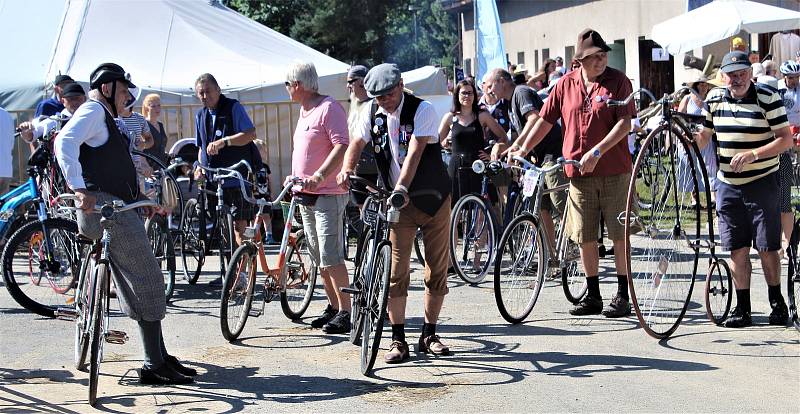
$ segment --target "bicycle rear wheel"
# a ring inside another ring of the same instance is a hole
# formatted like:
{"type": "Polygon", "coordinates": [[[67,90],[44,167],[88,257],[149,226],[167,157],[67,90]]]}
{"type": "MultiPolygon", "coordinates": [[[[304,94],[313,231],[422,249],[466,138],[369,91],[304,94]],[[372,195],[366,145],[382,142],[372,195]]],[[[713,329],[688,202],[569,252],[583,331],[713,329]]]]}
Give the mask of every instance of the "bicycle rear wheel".
{"type": "Polygon", "coordinates": [[[110,277],[108,265],[101,262],[95,268],[95,279],[93,296],[90,335],[91,340],[89,390],[89,405],[94,406],[96,402],[97,390],[99,381],[100,365],[102,361],[103,352],[106,312],[108,304],[108,287],[107,283],[110,277]]]}
{"type": "Polygon", "coordinates": [[[283,284],[280,295],[282,311],[290,320],[297,320],[301,318],[307,309],[313,296],[318,270],[308,249],[307,242],[303,233],[299,230],[295,242],[287,247],[286,262],[282,270],[282,275],[281,279],[283,284]]]}
{"type": "Polygon", "coordinates": [[[705,284],[705,303],[707,315],[711,321],[718,325],[725,321],[731,308],[733,288],[732,288],[731,271],[726,261],[722,259],[717,259],[712,262],[707,274],[705,284]]]}
{"type": "Polygon", "coordinates": [[[513,219],[508,225],[501,238],[494,269],[494,293],[499,312],[504,319],[510,323],[516,324],[522,322],[531,312],[537,301],[544,279],[544,274],[546,269],[543,256],[543,242],[537,221],[531,214],[524,214],[513,219]]]}
{"type": "Polygon", "coordinates": [[[699,201],[698,176],[694,162],[683,162],[679,160],[679,147],[686,155],[695,150],[687,144],[683,130],[676,124],[675,129],[669,130],[666,125],[661,125],[649,134],[636,161],[629,188],[625,216],[620,219],[625,223],[638,224],[643,230],[637,233],[629,226],[625,226],[625,247],[631,252],[628,269],[631,302],[642,327],[653,338],[663,338],[672,334],[679,325],[688,307],[695,280],[699,252],[696,244],[700,237],[700,216],[699,203],[692,203],[692,193],[699,201]],[[667,174],[655,175],[649,186],[641,185],[635,178],[646,164],[651,167],[655,163],[662,163],[667,174]],[[640,196],[651,200],[647,208],[638,209],[640,196]],[[670,148],[654,147],[662,142],[671,142],[670,148]]]}
{"type": "Polygon", "coordinates": [[[564,242],[565,246],[562,256],[561,262],[565,264],[561,269],[562,287],[565,295],[568,301],[574,304],[579,303],[585,295],[588,289],[585,275],[582,270],[580,262],[580,253],[578,245],[567,238],[564,242]]]}
{"type": "Polygon", "coordinates": [[[415,235],[414,243],[413,245],[416,258],[420,265],[424,267],[425,265],[424,246],[422,233],[421,229],[418,229],[415,235]]]}
{"type": "Polygon", "coordinates": [[[181,233],[180,237],[181,247],[181,258],[184,276],[188,283],[195,284],[201,272],[204,263],[206,247],[205,241],[200,238],[198,203],[196,199],[189,199],[186,203],[181,223],[181,233]]]}
{"type": "Polygon", "coordinates": [[[86,367],[86,360],[88,353],[90,341],[90,331],[89,324],[91,320],[91,314],[92,310],[90,306],[91,301],[90,297],[91,293],[92,274],[94,270],[95,262],[92,257],[93,253],[89,250],[81,263],[81,269],[79,277],[79,283],[76,288],[75,293],[75,310],[77,314],[74,336],[74,359],[76,370],[85,371],[86,367]]]}
{"type": "Polygon", "coordinates": [[[174,245],[171,238],[170,231],[163,216],[157,215],[146,220],[145,227],[155,257],[160,266],[164,278],[165,288],[165,297],[168,301],[172,296],[174,291],[175,275],[176,268],[175,261],[174,245]]]}
{"type": "Polygon", "coordinates": [[[218,218],[216,229],[217,228],[216,236],[218,245],[218,254],[220,265],[220,276],[224,277],[226,273],[228,261],[229,262],[235,246],[235,240],[233,230],[233,218],[230,212],[226,211],[218,218]]]}
{"type": "Polygon", "coordinates": [[[30,311],[46,317],[53,317],[56,309],[60,306],[66,306],[70,297],[65,293],[72,288],[80,268],[80,247],[76,240],[77,224],[73,221],[60,218],[51,218],[44,221],[33,221],[20,228],[10,239],[4,248],[2,257],[3,277],[7,288],[12,297],[22,306],[30,311]]]}
{"type": "Polygon", "coordinates": [[[224,338],[230,342],[238,338],[246,323],[252,304],[254,288],[257,275],[257,255],[258,251],[255,245],[248,242],[241,245],[233,254],[225,276],[220,305],[220,327],[224,338]]]}
{"type": "Polygon", "coordinates": [[[470,284],[477,284],[483,281],[492,263],[497,239],[496,220],[490,207],[484,199],[473,194],[469,194],[460,198],[452,210],[450,224],[450,246],[449,250],[454,269],[461,279],[470,284]]]}
{"type": "Polygon", "coordinates": [[[363,322],[360,365],[362,374],[369,376],[374,365],[380,345],[387,305],[391,265],[391,243],[386,242],[379,244],[373,264],[373,270],[368,278],[371,282],[368,291],[363,322]]]}
{"type": "Polygon", "coordinates": [[[357,292],[351,295],[351,328],[349,336],[349,341],[355,345],[359,344],[363,327],[363,323],[368,287],[366,283],[370,257],[370,253],[372,246],[372,230],[366,225],[359,238],[357,252],[354,258],[356,265],[354,269],[352,285],[357,292]]]}

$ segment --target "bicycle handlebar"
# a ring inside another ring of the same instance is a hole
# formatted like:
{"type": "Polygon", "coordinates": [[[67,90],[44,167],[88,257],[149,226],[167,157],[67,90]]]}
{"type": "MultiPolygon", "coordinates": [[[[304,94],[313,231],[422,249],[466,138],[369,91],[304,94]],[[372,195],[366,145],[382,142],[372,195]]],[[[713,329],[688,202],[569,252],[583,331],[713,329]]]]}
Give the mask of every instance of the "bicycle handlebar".
{"type": "Polygon", "coordinates": [[[648,89],[644,88],[640,88],[629,95],[623,100],[616,100],[610,99],[605,102],[609,106],[623,106],[629,104],[636,94],[644,94],[648,96],[652,101],[657,102],[658,100],[648,89]]]}
{"type": "Polygon", "coordinates": [[[557,159],[555,164],[548,167],[538,167],[534,164],[527,160],[521,157],[517,156],[513,156],[513,160],[520,162],[523,166],[524,169],[532,169],[539,173],[547,173],[563,168],[564,165],[572,165],[578,168],[582,167],[580,161],[576,160],[567,160],[563,157],[560,157],[557,159]]]}
{"type": "MultiPolygon", "coordinates": [[[[147,199],[148,200],[142,200],[127,204],[120,200],[115,200],[101,204],[97,204],[89,211],[95,213],[100,213],[104,218],[108,219],[112,218],[114,214],[145,207],[161,207],[156,201],[147,199]]],[[[54,205],[63,200],[68,201],[76,201],[79,199],[75,194],[65,193],[57,196],[52,200],[51,204],[54,205]]],[[[81,209],[77,207],[62,206],[60,209],[75,211],[81,209]]]]}

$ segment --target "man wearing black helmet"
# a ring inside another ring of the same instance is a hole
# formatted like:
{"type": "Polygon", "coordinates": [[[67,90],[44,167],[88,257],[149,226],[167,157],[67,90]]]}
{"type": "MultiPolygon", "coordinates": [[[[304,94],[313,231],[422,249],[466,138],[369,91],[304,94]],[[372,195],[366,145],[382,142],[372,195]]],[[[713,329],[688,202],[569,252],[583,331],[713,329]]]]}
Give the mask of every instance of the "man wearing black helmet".
{"type": "MultiPolygon", "coordinates": [[[[95,240],[102,234],[98,215],[91,212],[95,204],[118,199],[130,204],[140,198],[136,174],[126,138],[121,134],[114,119],[129,97],[128,88],[135,87],[122,67],[112,63],[105,63],[94,70],[90,77],[90,86],[96,98],[79,107],[68,124],[62,129],[55,144],[58,161],[68,185],[78,197],[78,222],[80,233],[95,240]]],[[[144,347],[144,365],[141,370],[140,382],[146,384],[191,384],[196,371],[183,365],[165,350],[161,329],[161,319],[165,317],[166,306],[163,278],[160,267],[153,254],[142,221],[137,212],[130,211],[117,214],[111,234],[110,254],[114,270],[112,274],[122,310],[138,323],[144,347]]]]}

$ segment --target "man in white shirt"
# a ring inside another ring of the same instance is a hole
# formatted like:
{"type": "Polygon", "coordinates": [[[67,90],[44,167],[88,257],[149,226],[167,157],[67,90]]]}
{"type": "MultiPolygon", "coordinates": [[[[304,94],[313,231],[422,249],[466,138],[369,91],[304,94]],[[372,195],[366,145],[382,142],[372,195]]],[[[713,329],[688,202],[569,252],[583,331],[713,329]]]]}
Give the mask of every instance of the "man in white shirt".
{"type": "Polygon", "coordinates": [[[392,272],[389,291],[388,312],[392,327],[392,343],[384,358],[387,363],[399,363],[409,359],[409,349],[405,339],[404,322],[410,274],[410,257],[413,240],[418,227],[422,229],[426,260],[424,308],[425,317],[418,348],[422,352],[443,355],[449,354],[449,348],[442,343],[436,332],[436,325],[444,297],[447,293],[447,270],[449,259],[449,227],[451,182],[441,158],[441,147],[437,133],[438,118],[431,103],[404,92],[400,71],[396,65],[385,63],[372,68],[363,81],[369,96],[374,97],[374,103],[367,106],[351,139],[338,180],[341,185],[346,185],[348,176],[352,174],[363,149],[372,144],[382,185],[404,200],[397,223],[393,223],[390,235],[392,246],[392,272]]]}
{"type": "Polygon", "coordinates": [[[11,116],[4,108],[0,107],[0,195],[4,194],[8,191],[11,180],[13,176],[13,156],[14,124],[11,116]]]}
{"type": "Polygon", "coordinates": [[[82,104],[86,102],[86,94],[82,86],[77,83],[71,83],[66,85],[62,88],[61,101],[65,108],[59,113],[61,120],[58,121],[49,117],[39,118],[29,122],[25,122],[19,125],[23,139],[29,143],[58,128],[60,121],[63,125],[82,104]]]}

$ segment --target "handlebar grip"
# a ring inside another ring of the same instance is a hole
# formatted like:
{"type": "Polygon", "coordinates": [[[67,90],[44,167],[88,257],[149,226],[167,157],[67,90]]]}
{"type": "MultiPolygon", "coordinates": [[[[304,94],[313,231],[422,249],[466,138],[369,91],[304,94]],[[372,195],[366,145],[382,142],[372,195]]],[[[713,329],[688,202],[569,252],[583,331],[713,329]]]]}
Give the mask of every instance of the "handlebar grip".
{"type": "Polygon", "coordinates": [[[389,197],[389,202],[392,207],[396,209],[399,209],[403,207],[405,203],[406,199],[406,198],[403,193],[397,192],[393,192],[389,197]]]}
{"type": "Polygon", "coordinates": [[[626,104],[626,102],[625,101],[609,99],[609,100],[605,101],[608,106],[622,106],[626,104]]]}

